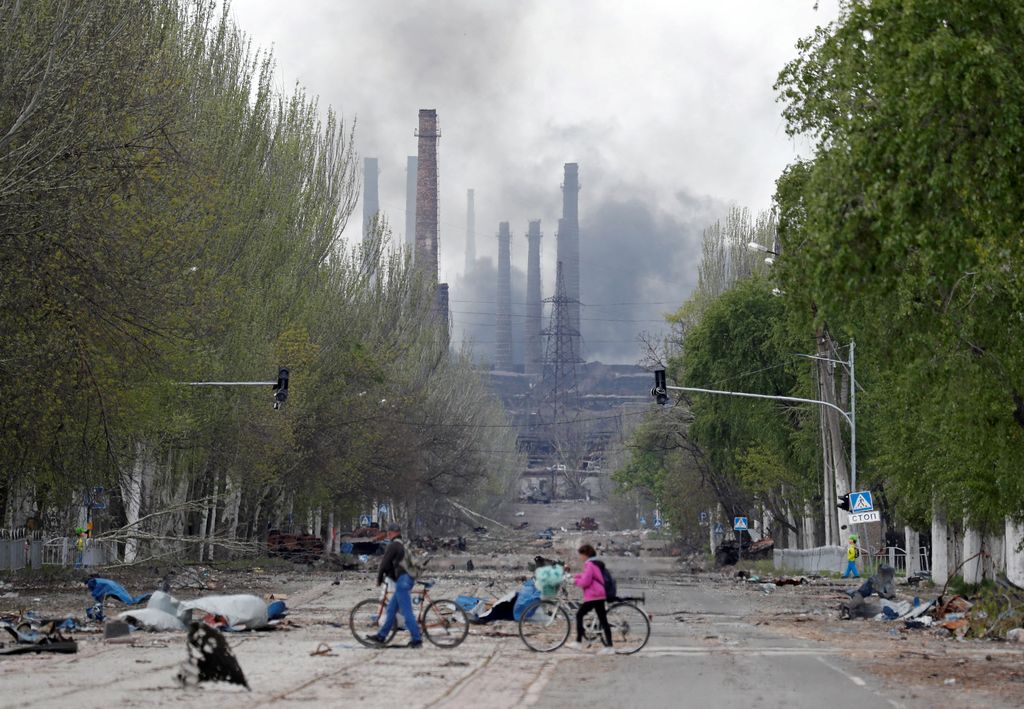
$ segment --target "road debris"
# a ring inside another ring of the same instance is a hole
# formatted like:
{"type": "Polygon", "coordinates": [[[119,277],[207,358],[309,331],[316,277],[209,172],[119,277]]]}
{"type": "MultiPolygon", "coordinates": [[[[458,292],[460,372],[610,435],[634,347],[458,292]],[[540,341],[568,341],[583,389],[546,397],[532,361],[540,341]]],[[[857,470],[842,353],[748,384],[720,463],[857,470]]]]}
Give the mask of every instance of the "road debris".
{"type": "Polygon", "coordinates": [[[24,614],[20,617],[0,619],[0,630],[6,631],[6,635],[0,634],[0,638],[5,638],[8,634],[13,642],[0,639],[0,656],[34,653],[49,653],[72,654],[77,652],[78,648],[76,641],[64,636],[61,631],[68,628],[68,621],[73,619],[54,619],[44,620],[29,614],[24,614]]]}
{"type": "Polygon", "coordinates": [[[208,681],[222,681],[242,685],[247,689],[251,689],[235,657],[223,636],[218,630],[204,623],[192,622],[189,628],[187,639],[188,658],[181,666],[176,678],[183,687],[208,681]]]}
{"type": "Polygon", "coordinates": [[[103,603],[109,598],[113,598],[127,605],[137,605],[146,602],[149,598],[151,594],[144,594],[136,597],[128,593],[121,585],[114,581],[109,579],[97,577],[93,577],[86,580],[86,585],[89,591],[97,603],[103,603]]]}

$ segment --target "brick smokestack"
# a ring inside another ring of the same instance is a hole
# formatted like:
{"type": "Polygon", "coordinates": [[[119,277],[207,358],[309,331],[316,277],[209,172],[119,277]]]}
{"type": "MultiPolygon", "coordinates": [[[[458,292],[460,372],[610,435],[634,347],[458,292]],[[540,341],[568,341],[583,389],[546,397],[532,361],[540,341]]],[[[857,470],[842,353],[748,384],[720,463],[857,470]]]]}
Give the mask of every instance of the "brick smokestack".
{"type": "Polygon", "coordinates": [[[417,156],[407,156],[406,204],[405,227],[405,247],[408,254],[413,255],[415,250],[416,199],[417,177],[417,156]]]}
{"type": "Polygon", "coordinates": [[[542,291],[540,265],[540,247],[541,239],[540,220],[529,221],[527,237],[528,245],[525,330],[524,335],[524,355],[525,371],[529,374],[541,374],[543,365],[542,338],[542,291]]]}
{"type": "Polygon", "coordinates": [[[563,213],[556,238],[557,244],[557,261],[562,264],[565,287],[567,325],[573,333],[573,350],[576,356],[582,356],[580,337],[580,288],[578,198],[579,191],[578,163],[566,163],[564,167],[563,192],[563,213]]]}
{"type": "Polygon", "coordinates": [[[467,217],[466,234],[465,257],[465,273],[468,274],[474,269],[476,260],[475,227],[475,189],[467,189],[467,217]]]}
{"type": "Polygon", "coordinates": [[[499,226],[498,239],[499,243],[498,256],[497,305],[496,353],[495,364],[498,370],[510,372],[513,368],[512,335],[511,322],[511,275],[510,230],[508,222],[501,222],[499,226]]]}
{"type": "Polygon", "coordinates": [[[418,144],[416,193],[415,254],[415,265],[435,284],[438,280],[438,176],[437,143],[440,136],[436,111],[432,109],[420,109],[417,134],[418,144]]]}

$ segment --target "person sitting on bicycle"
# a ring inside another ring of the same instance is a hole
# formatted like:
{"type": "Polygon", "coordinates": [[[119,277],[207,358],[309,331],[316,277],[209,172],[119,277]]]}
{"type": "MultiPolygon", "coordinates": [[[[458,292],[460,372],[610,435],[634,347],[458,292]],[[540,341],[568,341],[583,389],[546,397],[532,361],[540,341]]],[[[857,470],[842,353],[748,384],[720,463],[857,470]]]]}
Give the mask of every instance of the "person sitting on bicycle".
{"type": "Polygon", "coordinates": [[[578,550],[580,560],[583,562],[583,572],[574,576],[574,583],[582,589],[584,602],[579,608],[576,617],[576,641],[568,646],[577,649],[582,647],[584,631],[583,618],[592,610],[596,612],[604,637],[604,643],[607,649],[611,652],[612,642],[611,630],[607,617],[606,601],[607,597],[604,584],[604,573],[594,559],[598,553],[591,544],[583,544],[578,550]]]}
{"type": "Polygon", "coordinates": [[[422,639],[420,629],[413,609],[411,592],[414,586],[415,581],[405,565],[406,551],[401,539],[401,530],[399,525],[393,523],[388,526],[388,532],[398,532],[387,547],[378,569],[377,586],[381,585],[386,577],[395,582],[395,589],[387,605],[385,621],[376,635],[371,636],[367,639],[382,646],[386,644],[396,619],[397,612],[401,610],[405,623],[405,627],[411,634],[410,648],[422,648],[422,639]]]}

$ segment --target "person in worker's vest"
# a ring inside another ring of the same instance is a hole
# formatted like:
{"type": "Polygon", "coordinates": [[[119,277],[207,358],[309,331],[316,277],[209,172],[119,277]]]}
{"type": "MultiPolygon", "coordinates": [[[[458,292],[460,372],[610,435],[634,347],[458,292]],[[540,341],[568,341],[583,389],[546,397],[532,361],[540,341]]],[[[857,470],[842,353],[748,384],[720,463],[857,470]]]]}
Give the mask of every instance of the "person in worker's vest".
{"type": "Polygon", "coordinates": [[[842,578],[847,578],[851,576],[856,578],[860,577],[856,561],[859,556],[859,551],[857,548],[857,536],[849,536],[847,552],[847,566],[842,578]]]}

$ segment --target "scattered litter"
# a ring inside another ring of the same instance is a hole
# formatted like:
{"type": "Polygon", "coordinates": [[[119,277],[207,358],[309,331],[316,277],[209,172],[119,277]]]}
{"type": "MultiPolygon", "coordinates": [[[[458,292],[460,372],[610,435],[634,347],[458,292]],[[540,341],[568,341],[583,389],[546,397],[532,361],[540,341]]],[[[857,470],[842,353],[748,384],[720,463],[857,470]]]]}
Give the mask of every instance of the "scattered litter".
{"type": "Polygon", "coordinates": [[[948,678],[944,680],[944,685],[949,686],[955,685],[958,681],[954,678],[948,678]]]}
{"type": "Polygon", "coordinates": [[[1024,628],[1015,628],[1010,630],[1006,634],[1006,639],[1011,642],[1020,643],[1024,643],[1024,628]]]}
{"type": "Polygon", "coordinates": [[[254,595],[239,594],[224,596],[208,596],[180,603],[180,607],[186,618],[191,611],[200,611],[207,615],[222,619],[226,625],[233,629],[257,629],[267,627],[269,623],[268,605],[264,600],[254,595]]]}
{"type": "Polygon", "coordinates": [[[114,620],[105,624],[104,629],[104,640],[108,642],[129,641],[129,636],[131,631],[131,627],[126,621],[120,620],[114,620]]]}
{"type": "Polygon", "coordinates": [[[97,603],[102,603],[108,598],[114,598],[127,605],[138,605],[148,600],[151,594],[146,594],[136,597],[131,595],[119,584],[112,580],[98,577],[94,577],[87,580],[86,585],[94,599],[97,603]]]}
{"type": "Polygon", "coordinates": [[[33,628],[29,622],[12,623],[7,621],[1,621],[0,629],[7,631],[13,639],[12,643],[0,642],[0,655],[10,655],[45,652],[49,653],[72,654],[77,652],[77,643],[73,640],[65,637],[61,634],[59,621],[50,621],[45,623],[38,628],[33,628]]]}
{"type": "MultiPolygon", "coordinates": [[[[159,609],[146,607],[146,608],[123,612],[117,616],[119,620],[131,625],[136,628],[156,632],[185,631],[185,624],[176,616],[159,609]]],[[[106,624],[108,628],[114,622],[106,624]]]]}
{"type": "Polygon", "coordinates": [[[193,622],[190,626],[187,638],[188,658],[181,666],[176,677],[182,687],[207,681],[223,681],[244,686],[251,689],[236,659],[220,631],[203,623],[193,622]]]}

